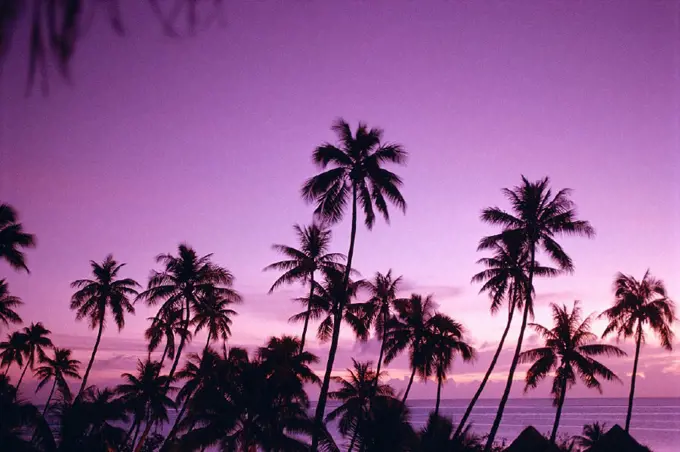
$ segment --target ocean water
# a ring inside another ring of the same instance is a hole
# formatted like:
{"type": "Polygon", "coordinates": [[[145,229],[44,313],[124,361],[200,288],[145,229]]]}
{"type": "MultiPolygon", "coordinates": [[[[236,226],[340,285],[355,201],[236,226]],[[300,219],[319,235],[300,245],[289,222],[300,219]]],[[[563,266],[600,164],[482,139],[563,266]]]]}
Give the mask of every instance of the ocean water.
{"type": "MultiPolygon", "coordinates": [[[[680,398],[637,398],[634,403],[630,432],[639,442],[649,447],[656,452],[680,452],[680,398]]],[[[562,412],[558,434],[573,436],[581,433],[583,425],[597,421],[604,422],[609,426],[616,424],[624,426],[627,410],[627,398],[567,398],[562,412]]],[[[555,411],[551,399],[522,399],[509,399],[506,406],[504,416],[496,438],[506,438],[510,443],[527,425],[534,425],[541,433],[549,434],[554,423],[555,411]]],[[[474,433],[485,434],[491,428],[497,409],[499,401],[494,399],[479,399],[470,417],[474,433]]],[[[434,408],[435,400],[413,400],[408,402],[411,412],[411,421],[416,428],[422,427],[427,421],[428,415],[434,408]]],[[[460,419],[466,410],[469,400],[465,399],[451,399],[441,401],[440,413],[453,418],[454,424],[460,419]]]]}

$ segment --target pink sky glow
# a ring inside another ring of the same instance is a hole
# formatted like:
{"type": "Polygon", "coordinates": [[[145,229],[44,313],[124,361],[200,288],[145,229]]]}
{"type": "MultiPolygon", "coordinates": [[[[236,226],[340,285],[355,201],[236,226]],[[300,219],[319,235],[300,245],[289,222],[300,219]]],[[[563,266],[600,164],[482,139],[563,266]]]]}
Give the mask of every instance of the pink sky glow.
{"type": "MultiPolygon", "coordinates": [[[[598,312],[612,304],[611,282],[617,270],[640,277],[647,268],[665,281],[671,295],[680,300],[680,117],[680,2],[672,1],[570,2],[378,1],[225,1],[225,24],[184,40],[165,37],[145,2],[122,2],[127,36],[114,36],[101,9],[75,53],[70,85],[51,70],[49,97],[24,96],[28,26],[20,27],[0,78],[0,200],[16,206],[26,229],[37,235],[38,247],[28,252],[29,276],[0,263],[0,276],[8,278],[10,290],[26,302],[20,312],[26,322],[43,321],[53,332],[56,345],[72,347],[85,366],[96,335],[69,310],[70,281],[89,276],[89,259],[100,261],[109,253],[127,264],[122,273],[145,284],[157,253],[173,252],[182,240],[231,270],[245,300],[234,323],[232,344],[255,347],[272,335],[299,334],[302,328],[285,320],[300,308],[289,300],[302,292],[291,286],[269,296],[266,292],[276,276],[261,269],[279,257],[269,248],[272,243],[294,244],[293,223],[308,223],[313,209],[299,198],[300,184],[316,171],[309,159],[314,146],[334,138],[329,127],[335,117],[382,127],[388,140],[402,143],[410,152],[409,166],[395,170],[405,179],[406,216],[394,212],[390,226],[380,220],[372,232],[359,229],[354,265],[366,277],[390,269],[406,278],[405,292],[433,293],[442,311],[464,323],[480,353],[475,364],[455,363],[443,397],[469,397],[486,369],[505,322],[504,313],[490,317],[487,300],[470,281],[480,254],[475,251],[479,238],[493,231],[477,219],[483,206],[506,205],[499,189],[517,184],[522,173],[532,179],[549,175],[555,188],[570,187],[580,215],[597,229],[596,239],[564,239],[562,243],[575,262],[576,274],[537,283],[536,322],[550,324],[549,303],[581,300],[585,313],[598,312]]],[[[139,305],[121,333],[107,328],[93,374],[94,382],[111,384],[145,354],[142,332],[155,309],[139,305]]],[[[652,336],[643,350],[637,396],[679,396],[680,354],[662,351],[652,336]]],[[[356,344],[347,330],[342,335],[336,371],[351,365],[350,357],[377,360],[377,343],[356,344]]],[[[627,396],[631,357],[608,361],[626,383],[606,385],[604,396],[627,396]]],[[[514,345],[510,340],[485,397],[499,397],[514,345]]],[[[350,226],[346,220],[334,228],[333,251],[346,253],[350,226]]],[[[387,367],[396,389],[405,388],[406,356],[387,367]]],[[[412,397],[433,397],[435,384],[417,384],[412,397]]],[[[316,368],[322,372],[327,345],[311,341],[310,348],[322,358],[316,368]]],[[[598,396],[579,384],[567,397],[598,396]]],[[[528,397],[547,397],[549,388],[544,385],[528,397]]],[[[206,338],[200,333],[191,346],[197,351],[206,338]]],[[[513,395],[522,396],[522,384],[516,384],[513,395]]]]}

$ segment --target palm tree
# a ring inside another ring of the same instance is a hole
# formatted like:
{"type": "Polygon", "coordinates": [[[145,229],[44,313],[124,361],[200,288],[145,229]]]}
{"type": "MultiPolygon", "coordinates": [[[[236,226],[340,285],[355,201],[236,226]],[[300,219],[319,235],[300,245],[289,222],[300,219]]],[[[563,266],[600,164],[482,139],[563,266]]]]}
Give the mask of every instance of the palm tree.
{"type": "MultiPolygon", "coordinates": [[[[297,282],[305,283],[309,282],[310,290],[309,300],[311,300],[314,288],[315,276],[317,271],[327,271],[333,269],[343,271],[343,266],[338,263],[346,257],[341,254],[328,252],[332,236],[331,230],[324,225],[314,222],[309,226],[303,227],[297,224],[293,226],[300,245],[299,250],[285,245],[276,244],[272,246],[274,250],[284,255],[287,259],[272,264],[266,267],[264,271],[273,270],[284,271],[284,274],[275,281],[269,291],[270,294],[281,285],[297,282]]],[[[312,307],[308,305],[300,345],[301,352],[304,348],[309,319],[309,312],[312,307]]]]}
{"type": "Polygon", "coordinates": [[[429,319],[426,337],[424,341],[425,354],[431,356],[433,361],[432,363],[437,381],[437,394],[434,414],[438,416],[441,398],[441,390],[443,383],[447,378],[446,374],[450,369],[453,363],[453,359],[456,354],[460,355],[465,362],[472,361],[475,357],[476,353],[473,347],[465,341],[464,337],[465,329],[460,323],[443,314],[439,313],[429,319]]]}
{"type": "Polygon", "coordinates": [[[675,318],[675,309],[674,302],[668,296],[664,283],[650,274],[648,269],[640,281],[629,275],[618,273],[614,282],[615,301],[613,306],[603,312],[600,316],[608,319],[609,323],[604,332],[603,337],[616,332],[617,339],[635,337],[636,347],[626,420],[625,431],[629,430],[632,412],[638,363],[641,345],[645,342],[645,334],[643,329],[646,325],[657,335],[663,347],[668,350],[672,350],[674,335],[671,326],[675,318]]]}
{"type": "Polygon", "coordinates": [[[23,304],[20,298],[13,296],[9,293],[8,286],[5,279],[0,279],[0,322],[8,327],[10,323],[16,324],[20,324],[22,321],[21,317],[16,313],[14,309],[22,304],[23,304]]]}
{"type": "Polygon", "coordinates": [[[5,260],[13,268],[17,270],[24,270],[28,273],[29,271],[26,265],[24,253],[19,248],[35,248],[35,235],[24,232],[22,224],[18,222],[18,215],[15,209],[7,204],[0,204],[0,260],[5,260]]]}
{"type": "Polygon", "coordinates": [[[26,363],[24,368],[17,383],[17,391],[28,368],[34,369],[36,357],[41,361],[46,358],[45,349],[54,347],[52,341],[48,336],[52,331],[47,330],[41,322],[37,323],[31,323],[30,327],[26,327],[22,330],[25,340],[25,345],[24,356],[26,359],[26,363]]]}
{"type": "Polygon", "coordinates": [[[513,213],[494,207],[484,209],[480,218],[486,223],[503,227],[503,231],[499,234],[483,238],[478,246],[480,250],[493,248],[495,244],[507,237],[518,237],[523,243],[522,247],[528,254],[528,271],[522,322],[515,351],[502,397],[484,449],[489,452],[493,445],[511,389],[515,371],[517,366],[529,314],[533,308],[533,282],[537,251],[543,250],[551,260],[555,262],[561,271],[572,272],[574,267],[571,259],[555,240],[556,236],[567,235],[594,236],[594,228],[586,221],[578,220],[574,203],[570,198],[571,190],[564,188],[553,195],[549,185],[549,178],[544,178],[532,183],[522,175],[522,184],[511,189],[503,189],[503,193],[510,202],[513,213]]]}
{"type": "MultiPolygon", "coordinates": [[[[375,373],[380,375],[385,350],[385,346],[387,338],[387,330],[397,297],[397,293],[403,277],[392,278],[392,271],[391,269],[384,275],[377,271],[373,280],[367,282],[367,288],[371,296],[367,302],[361,304],[368,326],[374,325],[377,338],[381,341],[380,350],[375,373]]],[[[377,384],[377,378],[374,383],[377,384]]]]}
{"type": "Polygon", "coordinates": [[[79,390],[77,396],[86,388],[88,379],[101,339],[102,334],[106,324],[106,315],[107,309],[111,311],[115,323],[119,331],[123,329],[125,322],[125,313],[134,314],[134,308],[130,301],[130,297],[138,295],[136,288],[140,286],[136,281],[130,278],[118,279],[118,275],[124,263],[119,264],[112,255],[108,255],[101,264],[94,261],[90,261],[93,279],[80,279],[71,283],[72,288],[79,289],[72,295],[70,308],[76,311],[76,320],[87,318],[91,329],[99,328],[94,347],[79,390]]]}
{"type": "Polygon", "coordinates": [[[36,406],[17,398],[17,389],[11,385],[8,378],[4,375],[0,375],[0,444],[3,450],[21,452],[33,452],[37,450],[26,437],[26,432],[34,429],[40,416],[36,406]]]}
{"type": "Polygon", "coordinates": [[[155,351],[163,340],[165,340],[165,345],[161,356],[160,363],[162,368],[166,358],[174,359],[176,347],[175,336],[186,336],[189,340],[192,334],[183,328],[182,319],[182,312],[178,310],[167,312],[158,312],[157,316],[148,318],[152,323],[145,331],[145,338],[148,342],[148,357],[150,360],[150,354],[155,351]]]}
{"type": "Polygon", "coordinates": [[[453,434],[453,425],[452,421],[431,411],[426,425],[420,432],[420,452],[481,452],[483,449],[483,444],[481,438],[470,432],[470,425],[462,429],[461,433],[457,434],[453,434]]]}
{"type": "Polygon", "coordinates": [[[583,434],[573,438],[580,447],[581,452],[590,452],[598,443],[606,433],[606,423],[594,422],[595,423],[583,425],[583,434]]]}
{"type": "Polygon", "coordinates": [[[209,347],[211,340],[221,339],[224,344],[231,334],[232,317],[238,314],[228,307],[236,300],[229,297],[221,298],[213,292],[209,292],[199,300],[195,307],[195,314],[192,322],[195,326],[195,333],[197,333],[205,327],[208,332],[205,349],[209,347]]]}
{"type": "Polygon", "coordinates": [[[371,401],[374,397],[393,397],[393,389],[388,385],[380,383],[378,374],[372,370],[370,362],[361,363],[352,358],[353,369],[347,369],[348,378],[334,377],[333,379],[339,386],[338,390],[329,392],[329,399],[343,402],[326,416],[326,422],[332,422],[339,418],[338,426],[340,433],[344,436],[352,435],[348,451],[352,451],[359,435],[369,434],[361,429],[367,421],[370,409],[371,401]]]}
{"type": "Polygon", "coordinates": [[[588,388],[592,388],[602,392],[600,378],[609,381],[621,381],[610,369],[594,358],[598,356],[625,356],[625,352],[615,346],[597,343],[597,336],[590,331],[592,315],[582,320],[580,306],[575,302],[571,313],[566,306],[551,305],[555,327],[549,329],[537,324],[530,324],[545,341],[545,346],[521,352],[519,363],[532,363],[526,375],[525,392],[536,387],[546,376],[555,374],[552,387],[553,403],[556,407],[556,415],[550,441],[555,443],[562,410],[567,390],[575,384],[578,376],[588,388]]]}
{"type": "Polygon", "coordinates": [[[136,418],[134,422],[138,425],[145,421],[146,425],[135,451],[140,451],[153,425],[168,422],[168,408],[172,408],[176,405],[166,392],[175,388],[169,387],[169,378],[159,374],[160,363],[148,360],[144,362],[140,360],[137,365],[137,376],[127,373],[121,374],[126,383],[121,384],[116,387],[116,392],[127,406],[132,407],[135,414],[143,413],[143,419],[136,418]]]}
{"type": "MultiPolygon", "coordinates": [[[[160,311],[169,317],[171,312],[180,311],[182,315],[182,328],[188,332],[191,321],[191,314],[203,297],[209,294],[236,302],[240,301],[240,295],[231,288],[235,277],[226,269],[211,262],[212,254],[199,257],[193,249],[185,244],[179,244],[177,256],[162,254],[156,257],[156,261],[164,266],[163,272],[154,271],[149,281],[147,290],[140,294],[138,298],[146,300],[148,304],[153,305],[163,301],[160,311]]],[[[168,378],[172,379],[179,362],[185,344],[188,336],[182,334],[168,378]]]]}
{"type": "MultiPolygon", "coordinates": [[[[348,203],[351,203],[352,214],[350,240],[344,279],[346,285],[349,281],[353,258],[357,225],[357,207],[360,202],[364,215],[364,222],[369,231],[373,226],[376,218],[375,209],[389,222],[388,201],[404,212],[406,208],[406,203],[400,191],[403,182],[399,176],[381,166],[387,163],[406,164],[407,153],[400,144],[382,143],[383,130],[376,128],[369,129],[366,124],[360,123],[353,135],[348,123],[340,118],[333,123],[332,129],[338,137],[339,147],[330,143],[324,143],[313,151],[313,161],[322,172],[312,177],[305,182],[301,190],[302,196],[307,202],[316,203],[315,216],[334,224],[342,219],[348,203]]],[[[327,367],[318,402],[315,418],[316,425],[312,443],[312,451],[316,452],[322,428],[331,369],[327,367]]]]}
{"type": "Polygon", "coordinates": [[[20,331],[15,331],[7,336],[7,340],[0,343],[0,348],[3,352],[0,352],[0,367],[5,367],[5,376],[11,366],[15,362],[20,369],[23,365],[24,356],[28,351],[26,335],[20,331]]]}
{"type": "Polygon", "coordinates": [[[71,358],[72,351],[68,349],[54,348],[54,358],[46,357],[40,361],[44,364],[36,369],[35,374],[40,380],[36,389],[36,393],[46,385],[51,380],[53,380],[53,384],[43,410],[43,416],[47,411],[55,391],[58,386],[63,398],[67,402],[71,400],[71,391],[66,378],[80,379],[79,370],[80,361],[71,358]]]}
{"type": "MultiPolygon", "coordinates": [[[[490,310],[492,315],[499,311],[504,301],[507,301],[508,316],[505,328],[489,366],[478,388],[459,423],[455,433],[456,437],[461,434],[473,409],[492,373],[502,350],[506,339],[516,310],[522,311],[525,298],[525,291],[527,287],[528,263],[528,254],[523,247],[523,241],[516,235],[509,235],[490,245],[490,249],[493,253],[491,257],[481,258],[476,263],[484,265],[485,269],[473,276],[472,282],[479,282],[483,283],[479,293],[487,292],[491,300],[490,310]]],[[[533,268],[534,276],[556,276],[559,272],[553,268],[543,267],[536,263],[533,268]]],[[[530,307],[529,315],[533,318],[533,307],[530,307]]]]}
{"type": "Polygon", "coordinates": [[[386,396],[382,397],[376,397],[371,401],[370,412],[363,428],[365,434],[357,440],[357,449],[366,452],[380,452],[384,451],[401,452],[419,451],[418,436],[410,422],[410,414],[407,406],[394,397],[386,396]]]}
{"type": "Polygon", "coordinates": [[[396,316],[390,319],[386,344],[385,362],[390,363],[399,353],[408,348],[409,353],[411,373],[408,384],[401,402],[405,404],[417,372],[424,379],[430,377],[432,370],[432,356],[428,356],[424,345],[427,338],[430,320],[436,315],[435,303],[431,295],[424,298],[417,294],[412,294],[409,299],[399,299],[395,301],[396,316]]]}

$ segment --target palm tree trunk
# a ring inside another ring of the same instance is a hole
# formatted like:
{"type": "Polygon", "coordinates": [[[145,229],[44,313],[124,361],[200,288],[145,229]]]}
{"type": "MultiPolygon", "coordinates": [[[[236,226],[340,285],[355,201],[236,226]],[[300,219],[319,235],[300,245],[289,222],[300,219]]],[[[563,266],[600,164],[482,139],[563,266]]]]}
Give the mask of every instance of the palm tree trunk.
{"type": "Polygon", "coordinates": [[[359,432],[358,425],[354,430],[349,447],[347,452],[352,452],[353,449],[358,435],[358,430],[359,432]]]}
{"type": "Polygon", "coordinates": [[[373,387],[374,393],[379,383],[379,379],[381,368],[382,361],[384,356],[384,353],[386,338],[387,329],[386,324],[388,319],[387,316],[387,310],[383,314],[383,328],[382,335],[381,346],[380,350],[376,368],[376,379],[374,380],[373,387]]]}
{"type": "Polygon", "coordinates": [[[135,430],[135,431],[133,438],[132,443],[133,447],[134,445],[137,441],[137,439],[139,435],[141,427],[141,421],[137,422],[137,420],[135,420],[136,425],[135,430]]]}
{"type": "Polygon", "coordinates": [[[42,413],[44,418],[45,413],[46,413],[56,388],[57,381],[55,377],[55,380],[52,388],[49,395],[42,413]]]}
{"type": "Polygon", "coordinates": [[[135,449],[134,452],[140,452],[149,433],[152,426],[152,422],[148,421],[150,422],[147,422],[144,430],[140,439],[140,440],[135,449]]]}
{"type": "Polygon", "coordinates": [[[406,404],[405,403],[413,383],[416,371],[416,368],[414,367],[411,374],[406,390],[402,399],[402,405],[406,404]]]}
{"type": "Polygon", "coordinates": [[[550,439],[551,443],[555,444],[558,429],[562,410],[566,394],[566,380],[562,382],[560,389],[560,394],[554,424],[551,435],[550,439]]]}
{"type": "Polygon", "coordinates": [[[532,303],[533,279],[535,260],[535,243],[531,242],[531,258],[529,272],[528,285],[525,290],[526,294],[526,298],[522,322],[520,331],[515,351],[509,372],[508,377],[502,398],[485,446],[485,452],[490,452],[493,446],[494,441],[503,416],[505,406],[509,397],[513,381],[514,374],[516,370],[522,347],[522,343],[528,321],[529,308],[532,303]]]}
{"type": "Polygon", "coordinates": [[[208,351],[211,339],[211,332],[212,331],[208,330],[208,334],[206,344],[203,352],[208,351]]]}
{"type": "Polygon", "coordinates": [[[631,387],[629,397],[627,414],[626,418],[625,431],[628,433],[632,416],[632,411],[634,400],[634,396],[638,363],[641,344],[642,334],[642,329],[641,324],[639,321],[636,334],[636,350],[635,354],[633,372],[631,380],[631,387]]]}
{"type": "Polygon", "coordinates": [[[438,379],[437,394],[436,398],[435,415],[438,416],[439,414],[440,402],[441,398],[442,378],[438,376],[437,381],[438,379]]]}
{"type": "Polygon", "coordinates": [[[311,310],[311,302],[313,294],[314,288],[314,273],[312,272],[310,280],[310,290],[309,297],[307,305],[307,310],[305,320],[301,337],[300,348],[300,354],[304,351],[305,342],[311,310]]]}
{"type": "Polygon", "coordinates": [[[27,362],[23,370],[17,383],[16,388],[17,392],[26,372],[28,368],[30,363],[28,359],[27,362]]]}
{"type": "MultiPolygon", "coordinates": [[[[168,350],[168,346],[166,342],[163,353],[160,360],[160,369],[162,369],[168,350]]],[[[160,370],[159,371],[160,373],[160,370]]]]}
{"type": "Polygon", "coordinates": [[[323,427],[323,417],[325,413],[325,408],[335,356],[336,355],[339,339],[340,327],[342,319],[340,306],[338,306],[334,317],[333,334],[328,357],[327,364],[315,413],[315,422],[312,440],[311,451],[316,452],[318,447],[319,438],[323,427]]]}
{"type": "MultiPolygon", "coordinates": [[[[339,339],[340,327],[342,319],[342,306],[338,306],[334,321],[334,329],[328,357],[326,369],[316,409],[314,427],[310,451],[317,452],[319,440],[323,426],[323,419],[332,370],[339,339]]],[[[348,286],[354,250],[357,225],[357,204],[356,187],[353,183],[352,192],[352,221],[350,239],[350,244],[347,259],[347,264],[344,279],[344,287],[348,286]]]]}
{"type": "MultiPolygon", "coordinates": [[[[180,342],[176,351],[176,355],[169,373],[168,378],[166,385],[166,390],[169,386],[178,365],[185,342],[186,334],[181,334],[180,342]]],[[[185,332],[188,331],[190,320],[190,303],[189,299],[190,297],[185,294],[186,306],[185,304],[186,313],[186,317],[184,320],[184,328],[185,332]]]]}
{"type": "MultiPolygon", "coordinates": [[[[125,438],[125,443],[126,445],[129,441],[131,436],[137,425],[137,419],[135,418],[128,431],[125,438]]],[[[136,436],[133,440],[132,444],[134,445],[135,440],[136,442],[136,436]]]]}
{"type": "Polygon", "coordinates": [[[188,394],[185,400],[179,413],[178,413],[171,429],[163,443],[159,449],[159,450],[163,450],[163,448],[168,441],[172,440],[177,432],[180,422],[183,417],[186,410],[188,406],[188,402],[193,394],[193,390],[192,392],[188,394]]]}
{"type": "Polygon", "coordinates": [[[90,360],[87,367],[82,381],[81,386],[76,396],[76,399],[86,387],[87,382],[100,342],[103,330],[104,322],[105,310],[102,310],[99,321],[99,329],[90,360]]]}
{"type": "Polygon", "coordinates": [[[507,323],[499,344],[488,369],[480,384],[480,385],[469,404],[463,416],[458,424],[454,437],[458,437],[462,431],[477,401],[481,395],[494,369],[509,331],[514,312],[514,303],[510,310],[507,323]]]}

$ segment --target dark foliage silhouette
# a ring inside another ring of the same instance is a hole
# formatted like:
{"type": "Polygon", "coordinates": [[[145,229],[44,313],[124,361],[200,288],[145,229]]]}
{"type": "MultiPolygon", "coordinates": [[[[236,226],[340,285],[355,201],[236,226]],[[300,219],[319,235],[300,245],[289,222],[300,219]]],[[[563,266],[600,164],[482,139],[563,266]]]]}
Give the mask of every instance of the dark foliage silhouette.
{"type": "Polygon", "coordinates": [[[454,428],[451,420],[433,412],[429,415],[427,423],[419,433],[420,439],[420,452],[481,452],[483,448],[482,438],[470,432],[470,426],[464,428],[461,432],[454,435],[454,428]]]}
{"type": "Polygon", "coordinates": [[[15,331],[7,336],[7,340],[0,343],[0,364],[5,370],[6,374],[11,366],[16,363],[18,367],[23,368],[24,356],[28,352],[27,338],[25,334],[19,331],[15,331]]]}
{"type": "Polygon", "coordinates": [[[46,356],[41,359],[42,365],[35,370],[35,375],[39,380],[36,390],[37,393],[52,380],[53,383],[43,410],[43,415],[47,412],[54,395],[56,389],[58,388],[60,393],[61,399],[69,403],[72,399],[71,390],[66,378],[77,379],[81,379],[79,372],[80,361],[71,358],[72,351],[68,349],[54,348],[53,352],[54,358],[46,356]]]}
{"type": "Polygon", "coordinates": [[[10,382],[6,375],[0,375],[0,445],[3,450],[22,452],[33,452],[35,449],[30,441],[26,436],[26,431],[36,427],[40,414],[34,405],[17,398],[17,389],[10,382]]]}
{"type": "Polygon", "coordinates": [[[604,435],[606,427],[606,423],[594,422],[595,423],[583,425],[583,429],[582,434],[574,437],[575,443],[581,448],[581,452],[591,452],[592,448],[597,445],[604,435]]]}
{"type": "Polygon", "coordinates": [[[671,326],[675,318],[675,304],[668,296],[664,282],[653,277],[648,270],[640,281],[631,276],[620,273],[616,276],[614,283],[615,302],[613,306],[602,313],[601,317],[608,319],[609,323],[604,332],[603,337],[616,333],[618,339],[635,337],[636,348],[632,373],[628,409],[626,418],[625,431],[629,430],[631,420],[638,364],[641,346],[645,341],[644,327],[651,329],[658,337],[662,346],[668,350],[672,350],[674,335],[671,326]]]}
{"type": "Polygon", "coordinates": [[[45,350],[53,348],[53,344],[49,336],[51,332],[45,328],[41,322],[33,323],[28,327],[24,327],[22,331],[24,344],[23,354],[26,362],[17,384],[17,390],[22,382],[26,372],[29,368],[33,370],[36,362],[36,359],[42,361],[46,358],[45,350]]]}
{"type": "MultiPolygon", "coordinates": [[[[17,211],[11,206],[7,204],[0,204],[0,260],[5,260],[13,269],[29,272],[24,255],[23,248],[31,248],[35,247],[36,241],[34,235],[24,232],[23,225],[19,223],[17,211]]],[[[0,11],[0,64],[4,42],[1,34],[4,32],[3,21],[0,11]]],[[[4,3],[0,5],[0,10],[7,8],[11,8],[11,5],[5,6],[4,3]]]]}
{"type": "Polygon", "coordinates": [[[23,304],[20,298],[12,295],[9,292],[7,283],[4,279],[0,279],[0,324],[7,326],[11,324],[18,324],[22,323],[22,319],[15,309],[23,304]]]}

